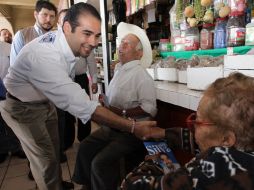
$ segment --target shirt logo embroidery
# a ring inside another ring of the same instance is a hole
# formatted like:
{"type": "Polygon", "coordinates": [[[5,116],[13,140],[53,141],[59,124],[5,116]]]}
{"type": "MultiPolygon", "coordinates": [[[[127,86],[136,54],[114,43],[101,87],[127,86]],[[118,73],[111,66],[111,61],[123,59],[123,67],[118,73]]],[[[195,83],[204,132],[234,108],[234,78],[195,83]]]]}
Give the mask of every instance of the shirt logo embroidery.
{"type": "Polygon", "coordinates": [[[54,33],[49,33],[43,37],[39,42],[40,43],[54,43],[56,36],[56,34],[54,33]]]}

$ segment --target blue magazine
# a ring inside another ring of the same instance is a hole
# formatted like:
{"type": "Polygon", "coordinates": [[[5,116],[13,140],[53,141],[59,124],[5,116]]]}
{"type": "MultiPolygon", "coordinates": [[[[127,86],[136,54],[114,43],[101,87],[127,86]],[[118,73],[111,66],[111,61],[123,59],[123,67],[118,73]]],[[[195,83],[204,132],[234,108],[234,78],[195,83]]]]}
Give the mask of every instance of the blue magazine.
{"type": "Polygon", "coordinates": [[[164,141],[145,141],[144,144],[148,152],[148,154],[152,156],[152,159],[153,161],[161,166],[165,174],[176,170],[181,167],[180,166],[180,165],[177,161],[172,151],[164,141]]]}

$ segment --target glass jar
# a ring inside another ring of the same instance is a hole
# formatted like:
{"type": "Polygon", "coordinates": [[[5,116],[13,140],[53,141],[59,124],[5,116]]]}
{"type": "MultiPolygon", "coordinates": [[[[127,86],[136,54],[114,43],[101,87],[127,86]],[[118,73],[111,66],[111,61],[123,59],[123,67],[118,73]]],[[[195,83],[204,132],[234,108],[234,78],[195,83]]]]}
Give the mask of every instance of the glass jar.
{"type": "Polygon", "coordinates": [[[206,23],[202,25],[204,26],[203,27],[200,33],[200,48],[203,49],[211,49],[213,48],[213,44],[214,28],[214,24],[206,23]]]}
{"type": "Polygon", "coordinates": [[[214,47],[215,49],[220,48],[225,48],[227,44],[226,41],[227,40],[226,35],[227,18],[218,18],[217,17],[216,22],[214,33],[214,47]]]}
{"type": "Polygon", "coordinates": [[[160,39],[159,46],[159,50],[160,52],[164,52],[171,51],[169,41],[169,39],[160,39]]]}
{"type": "Polygon", "coordinates": [[[185,33],[185,49],[186,51],[197,50],[199,49],[200,40],[199,39],[199,31],[197,27],[191,27],[187,28],[187,29],[185,33]]]}
{"type": "Polygon", "coordinates": [[[244,14],[240,14],[242,13],[236,11],[231,13],[227,24],[227,46],[230,47],[241,46],[245,44],[245,21],[244,14]]]}
{"type": "Polygon", "coordinates": [[[252,18],[251,21],[251,23],[247,24],[246,27],[246,32],[245,45],[254,45],[254,18],[252,18]]]}

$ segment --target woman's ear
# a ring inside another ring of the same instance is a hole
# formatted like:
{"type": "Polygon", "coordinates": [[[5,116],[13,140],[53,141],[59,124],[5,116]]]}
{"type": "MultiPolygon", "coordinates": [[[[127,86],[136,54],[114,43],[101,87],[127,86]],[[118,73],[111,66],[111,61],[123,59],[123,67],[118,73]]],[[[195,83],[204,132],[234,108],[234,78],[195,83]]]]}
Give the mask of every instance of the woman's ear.
{"type": "Polygon", "coordinates": [[[230,131],[228,132],[226,132],[226,135],[225,133],[224,138],[222,144],[223,146],[230,147],[234,146],[236,142],[236,137],[234,132],[230,131]]]}

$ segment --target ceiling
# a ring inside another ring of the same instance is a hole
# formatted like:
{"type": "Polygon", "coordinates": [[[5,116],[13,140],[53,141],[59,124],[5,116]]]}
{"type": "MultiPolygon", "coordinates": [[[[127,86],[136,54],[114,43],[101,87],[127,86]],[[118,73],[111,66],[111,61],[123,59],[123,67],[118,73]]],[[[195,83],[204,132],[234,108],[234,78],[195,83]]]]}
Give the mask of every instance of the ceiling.
{"type": "MultiPolygon", "coordinates": [[[[7,22],[11,23],[12,27],[10,26],[12,32],[12,28],[13,26],[13,31],[16,31],[21,28],[25,27],[31,24],[28,24],[28,22],[33,23],[34,21],[34,17],[29,15],[33,15],[33,12],[35,5],[36,0],[0,0],[0,28],[4,27],[1,25],[3,25],[1,17],[8,20],[7,22]],[[19,20],[20,22],[16,21],[19,20]]],[[[80,2],[86,2],[92,4],[99,12],[100,10],[100,2],[107,2],[107,8],[108,10],[112,10],[112,0],[74,0],[75,3],[80,2]]],[[[56,7],[60,9],[64,8],[68,8],[68,4],[69,0],[48,0],[53,3],[54,3],[56,7]],[[59,2],[63,2],[64,6],[59,6],[59,2]]]]}
{"type": "MultiPolygon", "coordinates": [[[[27,9],[34,9],[35,1],[36,0],[0,0],[0,11],[4,6],[1,5],[9,6],[17,8],[17,7],[27,9]]],[[[100,6],[100,0],[75,0],[74,2],[83,2],[87,1],[87,3],[89,3],[96,7],[99,12],[100,6]]],[[[107,0],[107,4],[109,10],[110,9],[112,8],[112,0],[107,0]]],[[[50,0],[50,2],[54,3],[58,8],[58,6],[59,0],[50,0]]]]}

